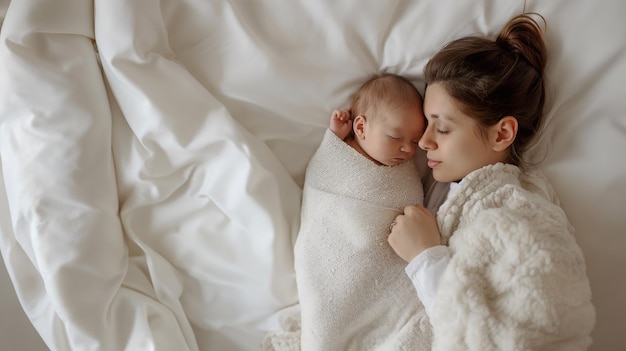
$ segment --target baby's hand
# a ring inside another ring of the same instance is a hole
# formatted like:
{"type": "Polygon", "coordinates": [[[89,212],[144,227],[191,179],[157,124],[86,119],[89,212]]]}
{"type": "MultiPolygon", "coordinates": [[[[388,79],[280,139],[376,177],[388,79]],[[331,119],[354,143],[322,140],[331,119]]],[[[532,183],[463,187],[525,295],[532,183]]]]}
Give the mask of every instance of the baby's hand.
{"type": "Polygon", "coordinates": [[[345,111],[335,110],[331,116],[330,125],[329,129],[337,135],[340,139],[344,140],[350,133],[352,129],[352,123],[350,111],[345,111]]]}

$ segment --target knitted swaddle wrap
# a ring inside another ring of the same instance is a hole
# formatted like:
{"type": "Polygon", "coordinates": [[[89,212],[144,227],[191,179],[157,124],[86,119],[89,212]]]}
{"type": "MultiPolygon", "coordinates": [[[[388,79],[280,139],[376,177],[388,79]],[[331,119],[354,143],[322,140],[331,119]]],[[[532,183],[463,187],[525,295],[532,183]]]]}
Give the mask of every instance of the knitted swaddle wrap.
{"type": "Polygon", "coordinates": [[[301,226],[295,247],[295,264],[301,311],[301,350],[429,350],[432,336],[428,319],[413,286],[404,271],[406,263],[394,253],[386,241],[390,224],[405,206],[423,203],[423,191],[421,182],[413,161],[393,167],[378,166],[335,136],[331,131],[327,131],[321,145],[311,160],[307,169],[303,194],[301,226]]]}

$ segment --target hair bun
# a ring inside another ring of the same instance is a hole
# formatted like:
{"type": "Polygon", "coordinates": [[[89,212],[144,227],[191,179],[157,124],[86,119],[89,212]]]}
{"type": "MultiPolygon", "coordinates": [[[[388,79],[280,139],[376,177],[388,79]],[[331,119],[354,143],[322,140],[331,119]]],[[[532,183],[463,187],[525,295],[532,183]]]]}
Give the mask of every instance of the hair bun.
{"type": "Polygon", "coordinates": [[[535,19],[530,15],[536,15],[541,18],[545,25],[545,19],[539,14],[531,13],[516,16],[509,21],[502,30],[496,39],[496,43],[502,47],[515,52],[522,57],[540,73],[542,74],[545,68],[547,59],[547,51],[542,37],[543,33],[542,29],[535,19]]]}

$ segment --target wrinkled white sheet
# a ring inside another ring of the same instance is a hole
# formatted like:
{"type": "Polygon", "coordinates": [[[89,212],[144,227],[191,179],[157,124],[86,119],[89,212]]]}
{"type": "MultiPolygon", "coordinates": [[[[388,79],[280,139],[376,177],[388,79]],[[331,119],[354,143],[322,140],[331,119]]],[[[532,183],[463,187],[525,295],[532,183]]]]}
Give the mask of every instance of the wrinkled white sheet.
{"type": "MultiPolygon", "coordinates": [[[[350,95],[370,73],[386,70],[408,76],[421,86],[421,72],[429,56],[447,41],[466,34],[495,34],[508,18],[522,11],[523,2],[515,1],[316,1],[263,2],[202,0],[138,1],[113,0],[73,1],[0,0],[0,148],[0,251],[21,306],[47,346],[55,350],[255,350],[265,331],[275,327],[275,313],[297,302],[292,250],[299,223],[299,210],[304,168],[322,138],[331,110],[347,106],[350,95]]],[[[623,81],[626,76],[625,3],[619,0],[588,1],[576,0],[530,1],[525,8],[542,13],[548,21],[550,107],[543,141],[532,152],[553,183],[577,231],[577,239],[585,252],[598,316],[592,350],[620,350],[626,347],[626,303],[626,280],[624,276],[626,169],[622,154],[626,147],[626,102],[623,81]]],[[[41,349],[41,341],[15,337],[14,328],[0,328],[1,341],[10,338],[22,349],[41,349]]],[[[1,313],[2,327],[11,322],[13,315],[1,313]]],[[[2,283],[2,299],[12,287],[2,283]]]]}

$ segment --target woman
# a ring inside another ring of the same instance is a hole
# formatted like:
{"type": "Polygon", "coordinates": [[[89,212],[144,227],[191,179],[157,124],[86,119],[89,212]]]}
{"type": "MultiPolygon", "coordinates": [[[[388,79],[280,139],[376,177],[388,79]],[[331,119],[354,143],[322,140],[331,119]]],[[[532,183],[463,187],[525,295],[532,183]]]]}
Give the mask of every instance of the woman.
{"type": "Polygon", "coordinates": [[[528,170],[521,157],[541,127],[545,97],[544,74],[547,56],[541,28],[531,15],[524,14],[510,20],[495,40],[476,37],[461,38],[446,45],[430,60],[425,69],[426,88],[424,110],[428,125],[418,145],[427,152],[428,164],[436,181],[451,182],[450,192],[435,217],[422,206],[409,206],[393,221],[388,241],[396,253],[408,263],[406,270],[431,320],[434,336],[433,350],[586,350],[591,343],[590,333],[595,323],[595,313],[583,255],[573,236],[573,230],[548,181],[538,172],[528,170]]]}

